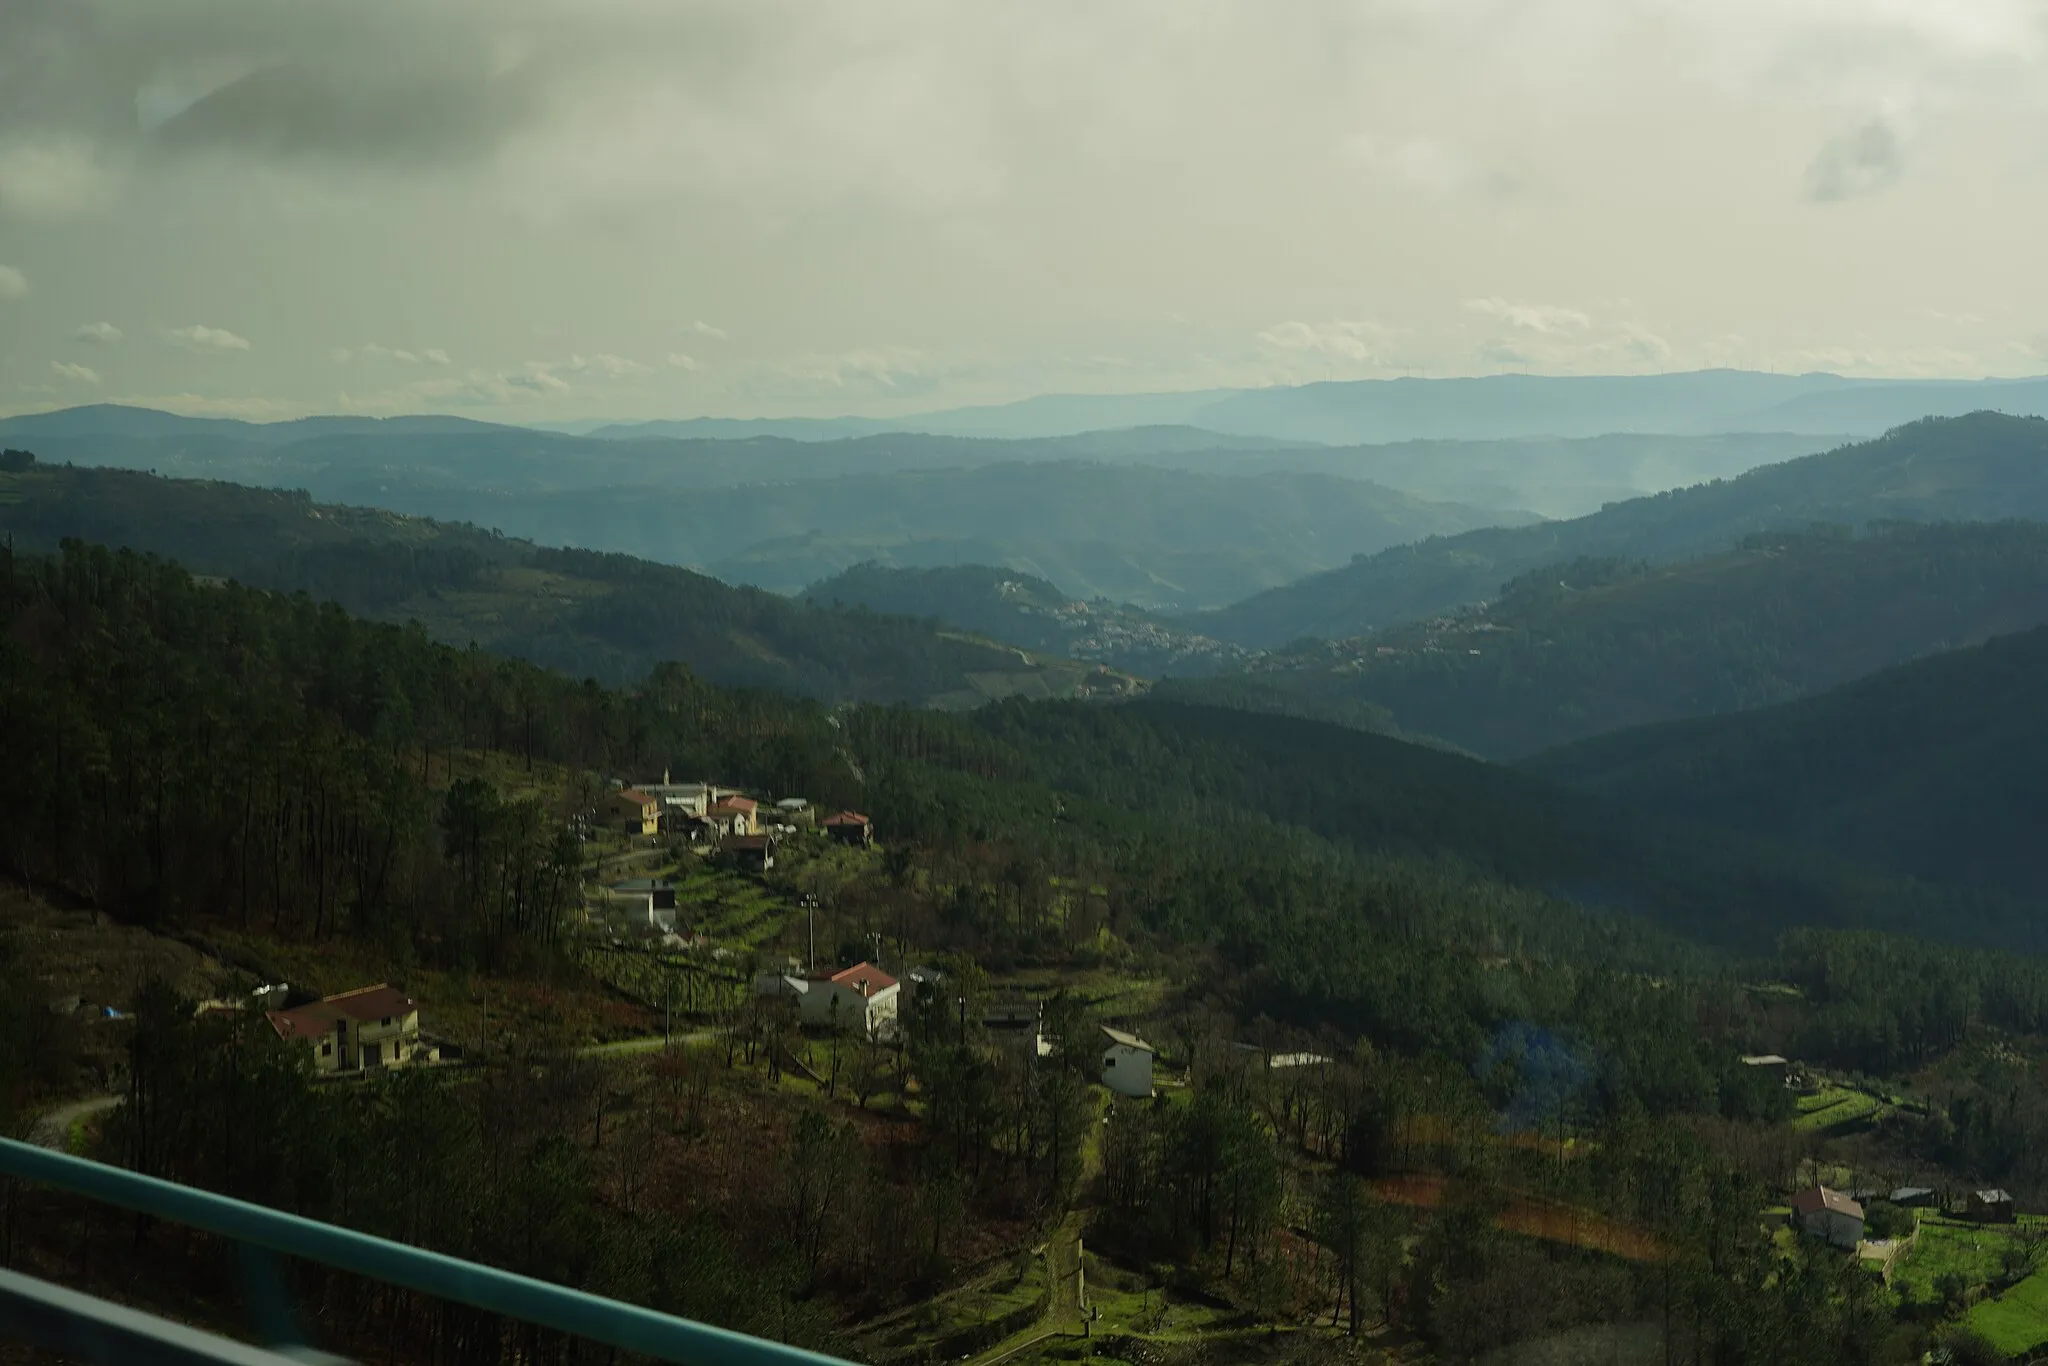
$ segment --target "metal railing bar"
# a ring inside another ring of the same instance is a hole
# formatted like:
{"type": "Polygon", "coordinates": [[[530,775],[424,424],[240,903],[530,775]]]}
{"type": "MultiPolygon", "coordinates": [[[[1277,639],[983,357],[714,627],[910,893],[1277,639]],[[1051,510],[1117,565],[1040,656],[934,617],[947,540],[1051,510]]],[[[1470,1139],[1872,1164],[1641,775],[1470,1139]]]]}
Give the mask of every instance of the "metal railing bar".
{"type": "Polygon", "coordinates": [[[584,1338],[657,1359],[694,1366],[847,1366],[836,1358],[677,1317],[110,1166],[0,1138],[0,1173],[52,1186],[110,1204],[584,1338]]]}
{"type": "Polygon", "coordinates": [[[301,1361],[10,1271],[0,1270],[0,1333],[97,1366],[304,1366],[301,1361]]]}

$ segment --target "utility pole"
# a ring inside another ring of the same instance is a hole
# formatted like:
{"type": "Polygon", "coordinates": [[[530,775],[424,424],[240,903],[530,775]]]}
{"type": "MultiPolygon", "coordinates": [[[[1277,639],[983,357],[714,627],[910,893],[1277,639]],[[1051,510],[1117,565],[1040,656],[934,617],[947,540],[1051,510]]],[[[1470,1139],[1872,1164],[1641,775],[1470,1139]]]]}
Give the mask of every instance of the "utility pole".
{"type": "Polygon", "coordinates": [[[807,976],[815,975],[815,917],[817,906],[816,894],[807,894],[805,900],[808,913],[809,931],[809,939],[806,972],[807,976]]]}

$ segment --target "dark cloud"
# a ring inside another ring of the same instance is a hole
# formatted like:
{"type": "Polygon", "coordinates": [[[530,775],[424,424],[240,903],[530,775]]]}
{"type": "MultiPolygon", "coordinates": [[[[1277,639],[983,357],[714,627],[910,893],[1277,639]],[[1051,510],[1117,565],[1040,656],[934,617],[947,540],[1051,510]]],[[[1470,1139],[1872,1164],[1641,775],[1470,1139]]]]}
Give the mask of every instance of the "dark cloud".
{"type": "Polygon", "coordinates": [[[161,155],[212,147],[266,156],[439,163],[476,159],[541,120],[558,99],[604,88],[622,66],[703,80],[736,64],[722,58],[747,47],[745,12],[719,0],[670,8],[565,4],[557,0],[435,0],[428,4],[373,0],[323,6],[252,0],[0,0],[0,143],[69,134],[161,155]]]}
{"type": "Polygon", "coordinates": [[[535,83],[516,74],[492,75],[479,61],[362,74],[293,61],[259,70],[197,100],[156,128],[152,139],[166,150],[223,147],[274,155],[431,162],[466,161],[484,154],[535,116],[542,102],[535,83]]]}
{"type": "Polygon", "coordinates": [[[1876,192],[1894,184],[1903,175],[1905,160],[1903,141],[1898,131],[1883,119],[1877,119],[1827,141],[1809,166],[1804,180],[1808,198],[1821,202],[1835,202],[1876,192]]]}

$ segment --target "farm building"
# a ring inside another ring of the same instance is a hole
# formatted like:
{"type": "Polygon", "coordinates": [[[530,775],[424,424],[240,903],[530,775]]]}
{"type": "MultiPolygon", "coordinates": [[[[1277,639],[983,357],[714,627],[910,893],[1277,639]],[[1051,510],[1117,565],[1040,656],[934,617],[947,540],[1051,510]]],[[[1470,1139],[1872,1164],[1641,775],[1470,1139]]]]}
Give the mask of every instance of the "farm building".
{"type": "Polygon", "coordinates": [[[2002,1189],[1991,1188],[1971,1191],[1968,1200],[1968,1211],[1969,1217],[1980,1222],[1993,1223],[2014,1223],[2017,1217],[2016,1206],[2012,1196],[2002,1189]]]}
{"type": "Polygon", "coordinates": [[[1796,1193],[1790,1201],[1791,1210],[1803,1232],[1844,1250],[1854,1250],[1862,1241],[1865,1223],[1863,1205],[1843,1193],[1818,1184],[1796,1193]]]}
{"type": "Polygon", "coordinates": [[[900,982],[871,963],[863,962],[826,977],[810,979],[798,999],[801,1018],[805,1025],[855,1031],[872,1038],[893,1030],[899,1012],[900,982]]]}
{"type": "Polygon", "coordinates": [[[1157,1050],[1137,1036],[1105,1025],[1100,1027],[1105,1040],[1100,1077],[1103,1085],[1116,1094],[1138,1098],[1149,1098],[1153,1092],[1153,1064],[1157,1050]]]}

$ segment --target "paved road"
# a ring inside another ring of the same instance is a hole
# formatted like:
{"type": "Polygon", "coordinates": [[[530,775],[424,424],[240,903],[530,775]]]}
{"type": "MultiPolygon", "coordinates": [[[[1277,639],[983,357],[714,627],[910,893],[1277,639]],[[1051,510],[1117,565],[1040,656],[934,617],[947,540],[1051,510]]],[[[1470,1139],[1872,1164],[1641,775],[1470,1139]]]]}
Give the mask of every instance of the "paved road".
{"type": "Polygon", "coordinates": [[[80,1119],[108,1111],[122,1103],[122,1096],[107,1095],[69,1103],[45,1114],[38,1119],[31,1133],[30,1141],[39,1146],[62,1151],[68,1148],[71,1128],[80,1119]]]}

